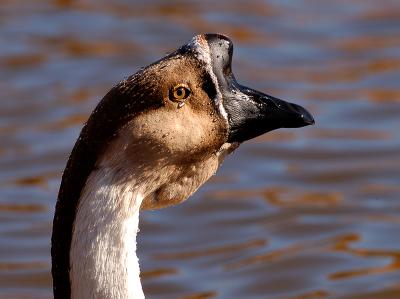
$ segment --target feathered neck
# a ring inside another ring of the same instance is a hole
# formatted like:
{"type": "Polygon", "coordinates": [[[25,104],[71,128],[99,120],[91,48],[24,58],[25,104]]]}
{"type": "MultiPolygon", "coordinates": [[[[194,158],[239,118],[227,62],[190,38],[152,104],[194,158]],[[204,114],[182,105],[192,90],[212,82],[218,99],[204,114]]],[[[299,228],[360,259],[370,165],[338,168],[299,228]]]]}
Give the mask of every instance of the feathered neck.
{"type": "Polygon", "coordinates": [[[139,218],[139,210],[143,199],[140,188],[131,180],[120,181],[112,169],[103,168],[92,173],[89,177],[80,199],[74,224],[70,255],[71,266],[70,270],[71,298],[95,298],[99,299],[108,298],[140,299],[144,297],[139,277],[140,273],[138,259],[136,255],[136,236],[138,232],[139,218]]]}

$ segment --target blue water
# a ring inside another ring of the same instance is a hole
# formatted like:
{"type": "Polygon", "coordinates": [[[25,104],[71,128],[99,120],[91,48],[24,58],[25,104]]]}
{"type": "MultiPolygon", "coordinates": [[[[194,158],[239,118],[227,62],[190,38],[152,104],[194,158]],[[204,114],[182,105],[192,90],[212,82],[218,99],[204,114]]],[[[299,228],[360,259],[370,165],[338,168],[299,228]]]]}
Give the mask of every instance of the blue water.
{"type": "Polygon", "coordinates": [[[0,298],[51,298],[50,249],[51,223],[62,170],[83,123],[98,101],[115,83],[185,43],[198,33],[219,32],[230,36],[235,46],[233,68],[239,82],[307,107],[315,115],[317,126],[293,130],[286,129],[273,132],[242,145],[223,165],[219,172],[188,201],[177,207],[142,214],[138,253],[140,258],[145,292],[148,298],[241,298],[316,299],[322,298],[359,299],[400,298],[400,197],[400,3],[394,0],[280,1],[112,1],[44,1],[26,2],[6,0],[0,8],[0,298]]]}

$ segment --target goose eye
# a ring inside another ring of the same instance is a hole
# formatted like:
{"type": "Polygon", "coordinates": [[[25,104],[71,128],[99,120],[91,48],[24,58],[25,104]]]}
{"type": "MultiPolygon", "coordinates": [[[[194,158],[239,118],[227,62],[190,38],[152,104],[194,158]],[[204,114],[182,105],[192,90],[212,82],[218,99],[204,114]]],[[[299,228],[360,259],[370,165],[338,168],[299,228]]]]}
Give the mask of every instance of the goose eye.
{"type": "Polygon", "coordinates": [[[182,101],[189,97],[190,93],[190,89],[185,85],[181,84],[174,87],[171,92],[171,100],[176,101],[182,101]]]}

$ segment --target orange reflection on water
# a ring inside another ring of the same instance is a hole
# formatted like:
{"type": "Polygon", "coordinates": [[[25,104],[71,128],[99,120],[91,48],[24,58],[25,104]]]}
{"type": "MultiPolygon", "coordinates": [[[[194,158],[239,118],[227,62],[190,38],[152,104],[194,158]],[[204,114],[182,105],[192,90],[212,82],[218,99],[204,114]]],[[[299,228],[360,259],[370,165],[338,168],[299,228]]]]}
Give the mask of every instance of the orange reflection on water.
{"type": "Polygon", "coordinates": [[[387,273],[396,271],[400,271],[400,252],[394,251],[390,251],[369,249],[355,248],[350,245],[354,242],[360,241],[360,237],[355,234],[336,239],[337,243],[333,245],[333,249],[337,251],[342,251],[348,254],[360,257],[367,258],[390,258],[389,264],[381,266],[369,267],[357,269],[353,269],[345,271],[340,271],[329,274],[329,278],[334,280],[341,279],[347,279],[361,276],[379,274],[387,273]]]}
{"type": "Polygon", "coordinates": [[[216,176],[182,206],[142,215],[138,248],[145,292],[149,298],[224,298],[313,299],[323,298],[352,299],[400,299],[399,272],[400,241],[399,190],[400,40],[400,5],[396,0],[278,1],[95,1],[43,0],[34,2],[7,0],[0,6],[0,87],[1,93],[0,124],[0,298],[51,298],[50,241],[52,214],[63,168],[81,127],[96,104],[115,83],[173,50],[197,33],[218,32],[229,35],[235,44],[233,68],[239,82],[306,107],[316,116],[316,126],[294,130],[277,130],[249,142],[227,159],[216,176]]]}
{"type": "Polygon", "coordinates": [[[263,247],[267,245],[267,242],[264,240],[254,240],[243,243],[239,244],[233,244],[210,248],[203,248],[200,250],[194,250],[186,252],[168,253],[162,254],[158,254],[154,256],[156,259],[167,260],[192,259],[207,256],[217,255],[234,252],[238,252],[254,248],[263,247]]]}
{"type": "Polygon", "coordinates": [[[310,206],[316,207],[317,206],[335,206],[339,205],[343,198],[342,194],[338,192],[300,192],[293,190],[287,192],[279,188],[270,188],[263,192],[266,199],[269,204],[280,207],[310,206]]]}
{"type": "Polygon", "coordinates": [[[313,299],[328,298],[331,294],[328,292],[324,290],[314,290],[316,291],[306,292],[308,293],[293,296],[281,298],[284,299],[313,299]]]}

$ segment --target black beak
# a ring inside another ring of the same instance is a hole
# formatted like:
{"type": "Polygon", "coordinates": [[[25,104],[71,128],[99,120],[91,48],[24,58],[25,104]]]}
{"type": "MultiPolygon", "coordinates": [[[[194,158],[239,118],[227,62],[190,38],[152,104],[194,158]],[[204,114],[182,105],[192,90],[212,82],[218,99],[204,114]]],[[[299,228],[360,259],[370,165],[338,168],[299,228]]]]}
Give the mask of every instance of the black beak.
{"type": "Polygon", "coordinates": [[[228,115],[229,129],[229,133],[228,142],[242,142],[258,136],[264,133],[281,128],[296,128],[314,124],[315,122],[312,115],[304,108],[296,104],[290,103],[248,88],[238,85],[232,77],[230,93],[223,92],[223,105],[228,115]]]}
{"type": "Polygon", "coordinates": [[[314,124],[314,120],[311,114],[304,108],[296,104],[289,103],[238,84],[232,72],[231,64],[232,60],[233,48],[232,42],[225,36],[217,34],[205,34],[204,36],[209,45],[213,71],[217,78],[220,92],[222,96],[223,106],[228,116],[229,128],[228,142],[243,142],[267,132],[280,128],[296,128],[314,124]]]}

